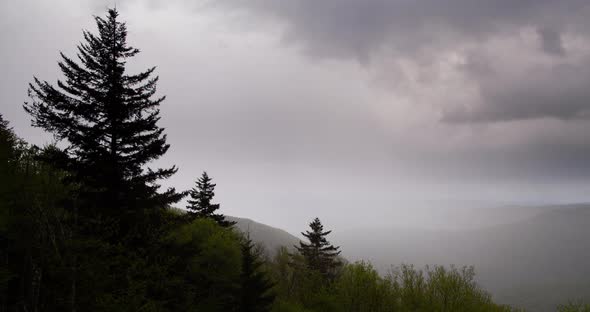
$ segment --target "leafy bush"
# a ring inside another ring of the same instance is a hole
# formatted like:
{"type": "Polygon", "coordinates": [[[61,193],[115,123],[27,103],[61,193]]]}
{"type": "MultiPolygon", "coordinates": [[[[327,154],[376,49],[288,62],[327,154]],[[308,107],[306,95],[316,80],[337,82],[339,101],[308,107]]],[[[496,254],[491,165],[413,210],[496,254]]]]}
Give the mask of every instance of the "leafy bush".
{"type": "Polygon", "coordinates": [[[579,302],[570,302],[570,303],[558,306],[557,309],[558,312],[590,312],[590,304],[586,304],[579,302]]]}
{"type": "Polygon", "coordinates": [[[426,267],[425,271],[417,270],[412,265],[403,265],[398,268],[388,277],[398,298],[398,311],[510,311],[510,308],[493,303],[491,296],[477,285],[474,280],[475,272],[473,267],[464,267],[460,269],[453,266],[446,268],[442,266],[426,267]]]}
{"type": "Polygon", "coordinates": [[[357,263],[346,265],[344,269],[334,285],[334,290],[338,299],[338,303],[341,311],[357,312],[370,311],[378,312],[383,311],[394,311],[397,295],[392,287],[392,285],[388,280],[382,279],[370,264],[363,262],[357,262],[357,263]]]}

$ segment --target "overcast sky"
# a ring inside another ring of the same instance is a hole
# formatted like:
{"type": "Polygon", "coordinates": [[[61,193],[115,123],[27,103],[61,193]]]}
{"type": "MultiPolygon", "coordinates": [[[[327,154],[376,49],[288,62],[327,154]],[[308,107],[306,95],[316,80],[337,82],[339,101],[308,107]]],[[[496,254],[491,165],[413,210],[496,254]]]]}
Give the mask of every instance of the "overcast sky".
{"type": "MultiPolygon", "coordinates": [[[[166,184],[187,190],[204,169],[218,182],[218,198],[224,213],[251,218],[294,231],[301,229],[317,214],[331,227],[404,218],[410,208],[400,203],[410,200],[465,200],[531,203],[577,202],[590,200],[590,2],[586,0],[319,0],[211,0],[119,0],[117,6],[129,29],[129,43],[142,51],[128,66],[132,73],[156,64],[160,78],[159,93],[168,97],[160,108],[171,148],[158,165],[176,164],[181,170],[166,184]],[[369,219],[358,219],[368,213],[369,219]]],[[[0,111],[22,138],[39,145],[51,141],[51,137],[32,127],[22,107],[32,75],[53,82],[60,78],[57,62],[60,51],[72,56],[85,28],[95,32],[92,15],[102,15],[115,1],[83,0],[0,1],[0,111]]]]}

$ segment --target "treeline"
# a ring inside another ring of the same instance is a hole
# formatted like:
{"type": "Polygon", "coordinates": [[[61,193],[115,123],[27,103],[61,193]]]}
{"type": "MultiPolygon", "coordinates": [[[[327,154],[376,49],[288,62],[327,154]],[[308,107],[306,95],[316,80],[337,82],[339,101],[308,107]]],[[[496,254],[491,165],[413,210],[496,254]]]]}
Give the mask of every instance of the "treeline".
{"type": "MultiPolygon", "coordinates": [[[[180,192],[172,188],[160,190],[159,182],[173,175],[178,168],[148,168],[150,163],[165,154],[169,147],[164,130],[158,126],[160,105],[165,97],[156,97],[157,80],[153,68],[134,75],[126,73],[126,61],[140,51],[126,44],[127,30],[115,10],[109,10],[106,18],[96,17],[98,33],[84,32],[84,41],[78,46],[77,61],[62,54],[59,66],[65,78],[54,85],[36,78],[29,86],[30,101],[23,106],[32,119],[32,124],[52,134],[61,143],[41,148],[28,144],[18,137],[0,114],[0,311],[376,311],[510,311],[511,308],[492,303],[491,296],[475,284],[473,268],[435,267],[418,270],[410,266],[401,266],[383,278],[367,262],[348,264],[327,238],[331,231],[325,231],[319,219],[313,220],[304,235],[309,240],[291,249],[283,248],[271,257],[252,242],[247,234],[239,233],[219,211],[219,204],[214,203],[215,185],[205,172],[199,177],[190,191],[180,192]],[[173,207],[185,196],[190,196],[185,213],[173,207]]],[[[576,309],[573,304],[563,309],[576,309]]]]}

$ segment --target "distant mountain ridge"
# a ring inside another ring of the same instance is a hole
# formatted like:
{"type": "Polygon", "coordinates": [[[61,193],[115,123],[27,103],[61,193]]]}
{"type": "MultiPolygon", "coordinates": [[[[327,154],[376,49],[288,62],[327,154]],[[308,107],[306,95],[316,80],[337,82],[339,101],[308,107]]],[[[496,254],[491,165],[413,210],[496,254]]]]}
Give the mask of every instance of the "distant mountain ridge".
{"type": "MultiPolygon", "coordinates": [[[[294,250],[294,246],[299,245],[299,243],[302,239],[282,229],[274,227],[251,220],[253,219],[230,216],[225,215],[225,220],[236,222],[234,226],[235,228],[245,235],[249,235],[254,243],[264,248],[265,252],[271,256],[281,247],[285,247],[290,251],[294,250]]],[[[171,210],[176,213],[181,214],[187,213],[185,209],[172,207],[171,210]]]]}
{"type": "Polygon", "coordinates": [[[238,230],[246,235],[249,235],[252,240],[264,248],[268,255],[272,255],[282,246],[283,246],[290,250],[293,250],[295,245],[298,245],[301,239],[291,234],[284,230],[251,220],[247,218],[242,218],[230,216],[226,216],[227,220],[236,222],[235,226],[238,230]]]}
{"type": "MultiPolygon", "coordinates": [[[[338,231],[338,239],[346,248],[346,256],[353,261],[362,259],[370,261],[383,273],[387,273],[391,266],[407,263],[420,267],[428,264],[455,265],[474,265],[477,274],[476,278],[486,289],[492,293],[498,302],[524,307],[529,311],[554,311],[557,304],[579,299],[590,301],[590,204],[572,204],[574,205],[528,207],[536,212],[523,219],[521,215],[513,222],[475,229],[451,230],[431,230],[402,228],[393,226],[389,228],[343,230],[338,231]]],[[[469,213],[478,214],[476,209],[463,216],[469,219],[469,213]]],[[[510,209],[500,208],[501,212],[510,213],[510,209]]]]}
{"type": "MultiPolygon", "coordinates": [[[[498,302],[525,308],[529,311],[554,311],[557,304],[580,299],[590,302],[590,204],[581,203],[568,205],[526,206],[515,207],[516,214],[513,222],[484,227],[478,229],[468,228],[458,230],[407,228],[393,224],[388,228],[375,228],[339,229],[334,236],[343,248],[343,256],[351,261],[362,260],[369,261],[384,275],[394,266],[405,263],[420,267],[429,264],[452,265],[474,265],[477,273],[476,279],[486,290],[490,291],[498,302]]],[[[228,220],[238,222],[235,226],[241,232],[248,233],[254,242],[264,247],[267,255],[272,256],[280,246],[284,246],[291,250],[302,239],[283,230],[245,218],[227,216],[228,220]]],[[[477,212],[490,217],[489,211],[464,210],[466,219],[477,212]]],[[[510,213],[510,207],[499,207],[497,213],[510,213]]]]}
{"type": "MultiPolygon", "coordinates": [[[[388,228],[370,228],[370,224],[364,229],[339,229],[334,236],[343,248],[343,256],[352,261],[359,260],[371,261],[384,275],[393,266],[406,263],[421,267],[426,264],[457,265],[475,265],[477,279],[499,302],[526,308],[530,311],[554,311],[556,304],[579,299],[590,301],[590,204],[582,204],[515,207],[513,222],[478,228],[467,228],[457,230],[406,228],[393,225],[388,228]]],[[[247,233],[271,255],[282,245],[292,250],[301,239],[283,230],[244,218],[228,217],[228,219],[237,222],[236,227],[242,232],[247,233]]],[[[491,216],[490,211],[464,210],[464,219],[473,214],[475,219],[491,216]]],[[[512,211],[509,207],[499,207],[497,213],[508,213],[512,211]]]]}

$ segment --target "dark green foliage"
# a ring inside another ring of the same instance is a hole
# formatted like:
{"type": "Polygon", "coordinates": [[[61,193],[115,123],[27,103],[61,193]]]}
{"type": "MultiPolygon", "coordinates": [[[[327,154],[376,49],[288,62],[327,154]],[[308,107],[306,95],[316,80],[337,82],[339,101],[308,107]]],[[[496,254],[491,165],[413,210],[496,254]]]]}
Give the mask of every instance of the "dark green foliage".
{"type": "Polygon", "coordinates": [[[341,264],[337,257],[340,253],[339,248],[332,245],[327,241],[326,236],[330,234],[333,231],[323,231],[323,226],[318,218],[316,218],[309,224],[311,231],[302,232],[302,235],[306,237],[309,241],[309,245],[303,242],[300,242],[300,246],[296,246],[297,250],[302,254],[308,267],[319,272],[327,278],[333,278],[336,270],[341,264]]]}
{"type": "Polygon", "coordinates": [[[255,248],[254,244],[248,236],[242,243],[242,258],[241,287],[239,307],[238,311],[247,312],[259,312],[270,311],[271,306],[275,298],[272,292],[273,284],[268,278],[266,272],[262,269],[263,263],[260,253],[255,248]]]}
{"type": "Polygon", "coordinates": [[[60,183],[64,173],[39,160],[42,155],[53,149],[51,146],[43,150],[29,146],[16,137],[5,121],[0,127],[0,149],[2,153],[0,161],[0,286],[2,292],[0,299],[0,311],[9,306],[15,309],[33,311],[48,306],[65,308],[69,303],[63,298],[57,298],[52,291],[52,286],[69,284],[70,276],[69,264],[72,258],[69,249],[71,234],[71,216],[64,207],[69,190],[60,183]]]}
{"type": "Polygon", "coordinates": [[[190,198],[187,207],[188,213],[191,218],[210,218],[216,221],[220,225],[224,227],[229,227],[234,226],[235,222],[225,220],[224,215],[215,213],[221,205],[212,203],[213,197],[215,196],[215,192],[214,192],[216,184],[212,183],[212,180],[205,171],[202,175],[197,181],[194,188],[189,191],[190,198]]]}
{"type": "Polygon", "coordinates": [[[10,180],[13,173],[14,165],[17,155],[17,139],[12,129],[10,129],[8,121],[4,120],[2,115],[0,113],[0,191],[0,231],[6,231],[8,212],[8,208],[10,195],[9,186],[12,184],[10,180]]]}
{"type": "Polygon", "coordinates": [[[84,42],[78,46],[77,62],[63,54],[59,66],[65,77],[64,81],[58,81],[56,87],[45,81],[36,80],[28,86],[32,102],[25,104],[24,108],[33,118],[33,125],[42,128],[68,143],[67,156],[55,160],[56,165],[72,173],[76,183],[84,183],[82,197],[85,201],[83,215],[91,214],[104,225],[108,223],[116,231],[132,232],[138,230],[145,233],[145,226],[136,227],[140,220],[147,222],[152,218],[150,210],[164,207],[181,199],[182,195],[171,189],[159,194],[157,180],[168,178],[176,172],[176,168],[145,170],[144,165],[162,156],[169,148],[162,128],[156,126],[159,119],[159,106],[165,97],[154,98],[158,77],[152,77],[155,67],[134,75],[125,74],[126,61],[140,51],[126,44],[127,30],[125,24],[118,21],[118,11],[110,9],[106,19],[95,17],[98,30],[97,36],[84,30],[84,42]],[[100,209],[100,212],[85,212],[89,209],[100,209]]]}
{"type": "Polygon", "coordinates": [[[240,289],[241,261],[241,249],[239,236],[230,229],[224,228],[218,225],[212,220],[204,218],[195,220],[174,230],[164,239],[165,247],[161,254],[171,255],[168,274],[179,279],[177,288],[169,294],[168,300],[172,299],[169,311],[232,311],[236,309],[240,289]],[[186,306],[179,306],[178,302],[184,302],[186,306]],[[186,285],[190,288],[183,289],[186,285]]]}

